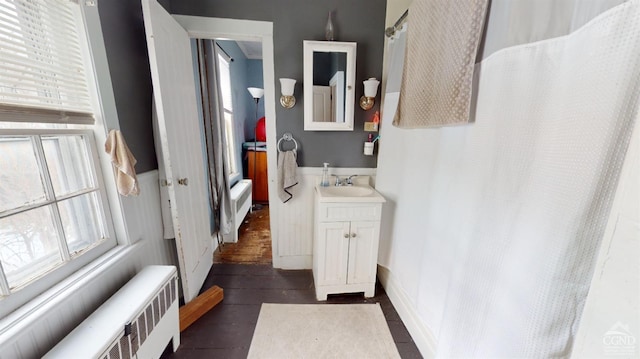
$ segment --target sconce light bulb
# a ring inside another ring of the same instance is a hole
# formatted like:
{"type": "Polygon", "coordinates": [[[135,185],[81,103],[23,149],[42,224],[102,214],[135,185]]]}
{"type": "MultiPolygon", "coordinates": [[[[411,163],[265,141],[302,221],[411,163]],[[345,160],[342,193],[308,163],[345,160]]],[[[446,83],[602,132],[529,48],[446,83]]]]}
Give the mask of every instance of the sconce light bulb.
{"type": "Polygon", "coordinates": [[[285,78],[280,78],[281,88],[281,95],[280,102],[283,107],[288,109],[294,107],[296,100],[294,96],[294,89],[296,81],[295,79],[285,78]]]}

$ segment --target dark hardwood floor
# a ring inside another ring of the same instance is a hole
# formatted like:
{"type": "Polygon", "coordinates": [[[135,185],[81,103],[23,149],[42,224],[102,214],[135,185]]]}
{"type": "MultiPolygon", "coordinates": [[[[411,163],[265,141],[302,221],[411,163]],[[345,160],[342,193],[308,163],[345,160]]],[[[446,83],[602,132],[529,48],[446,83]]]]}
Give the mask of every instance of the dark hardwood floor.
{"type": "Polygon", "coordinates": [[[262,303],[316,304],[321,303],[337,304],[350,303],[380,303],[395,342],[402,358],[422,358],[401,320],[383,289],[378,283],[375,297],[366,299],[361,295],[348,295],[330,296],[326,302],[319,302],[315,300],[312,274],[310,270],[282,270],[274,269],[269,265],[233,264],[214,264],[204,285],[202,291],[216,284],[224,289],[224,300],[188,328],[181,333],[181,344],[177,352],[172,353],[169,345],[161,358],[246,358],[262,303]]]}

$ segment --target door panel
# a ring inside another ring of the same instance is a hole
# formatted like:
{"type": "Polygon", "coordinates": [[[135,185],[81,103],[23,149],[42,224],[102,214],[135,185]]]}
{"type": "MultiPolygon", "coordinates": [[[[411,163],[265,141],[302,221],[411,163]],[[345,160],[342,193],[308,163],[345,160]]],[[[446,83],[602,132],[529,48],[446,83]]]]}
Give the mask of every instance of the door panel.
{"type": "Polygon", "coordinates": [[[144,20],[147,39],[153,84],[154,98],[156,103],[161,146],[167,178],[181,277],[185,302],[191,301],[198,293],[211,267],[213,258],[213,240],[210,234],[208,197],[204,171],[205,165],[197,106],[190,40],[188,34],[156,0],[142,0],[144,20]]]}
{"type": "Polygon", "coordinates": [[[377,239],[379,235],[378,222],[355,221],[351,223],[351,239],[349,245],[349,255],[348,284],[363,283],[368,283],[375,282],[375,278],[378,248],[377,243],[377,239]]]}
{"type": "Polygon", "coordinates": [[[349,239],[343,236],[349,233],[349,222],[327,222],[319,223],[320,243],[318,247],[318,253],[313,254],[319,256],[318,260],[321,264],[319,268],[319,276],[318,281],[323,285],[337,285],[346,284],[347,263],[349,246],[349,239]]]}
{"type": "Polygon", "coordinates": [[[319,122],[332,122],[331,103],[331,90],[329,86],[313,86],[313,117],[314,121],[319,122]]]}

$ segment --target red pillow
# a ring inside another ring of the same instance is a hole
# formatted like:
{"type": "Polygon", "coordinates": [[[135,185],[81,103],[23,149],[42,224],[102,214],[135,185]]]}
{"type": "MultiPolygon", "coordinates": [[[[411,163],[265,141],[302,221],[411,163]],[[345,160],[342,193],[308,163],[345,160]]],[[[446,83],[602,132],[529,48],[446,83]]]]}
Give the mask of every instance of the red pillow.
{"type": "Polygon", "coordinates": [[[266,142],[266,132],[265,121],[265,117],[261,117],[257,122],[256,127],[256,141],[262,142],[266,142]]]}

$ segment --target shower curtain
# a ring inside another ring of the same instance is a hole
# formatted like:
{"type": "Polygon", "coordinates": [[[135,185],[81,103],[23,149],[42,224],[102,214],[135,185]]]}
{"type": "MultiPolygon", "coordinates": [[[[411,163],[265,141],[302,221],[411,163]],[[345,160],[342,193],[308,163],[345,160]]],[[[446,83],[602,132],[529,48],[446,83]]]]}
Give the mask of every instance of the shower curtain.
{"type": "Polygon", "coordinates": [[[380,148],[377,188],[396,202],[395,212],[387,216],[395,221],[388,250],[381,253],[382,261],[399,279],[416,311],[435,337],[438,357],[570,357],[621,167],[638,114],[640,89],[640,0],[621,1],[520,1],[492,0],[483,61],[477,65],[478,82],[475,123],[464,127],[409,131],[383,127],[385,142],[380,148]],[[388,156],[386,146],[402,148],[403,158],[388,156]],[[421,175],[403,175],[396,170],[409,166],[421,175]],[[537,16],[524,10],[536,3],[537,16]],[[418,230],[420,239],[406,239],[418,230]],[[553,4],[567,9],[554,11],[553,4]]]}
{"type": "MultiPolygon", "coordinates": [[[[438,357],[565,357],[570,355],[585,299],[588,293],[598,248],[603,235],[619,173],[638,111],[640,92],[640,0],[633,0],[601,14],[583,27],[566,36],[499,50],[478,65],[479,81],[477,96],[476,123],[468,128],[465,152],[473,155],[457,158],[457,150],[450,153],[455,160],[457,177],[477,181],[462,186],[459,195],[469,194],[464,207],[449,213],[474,213],[461,217],[455,232],[462,238],[456,248],[458,260],[448,287],[439,337],[438,357]]],[[[432,231],[443,231],[442,227],[436,224],[432,231]]],[[[465,181],[458,179],[449,182],[461,184],[465,181]]]]}
{"type": "Polygon", "coordinates": [[[225,160],[226,156],[226,138],[224,128],[224,116],[222,110],[220,94],[218,88],[218,67],[216,59],[215,44],[213,40],[196,40],[198,59],[198,76],[200,85],[203,119],[203,126],[206,149],[206,157],[207,162],[211,218],[211,234],[217,234],[218,244],[222,243],[223,237],[231,233],[232,221],[230,194],[230,184],[228,178],[228,165],[225,160]]]}

